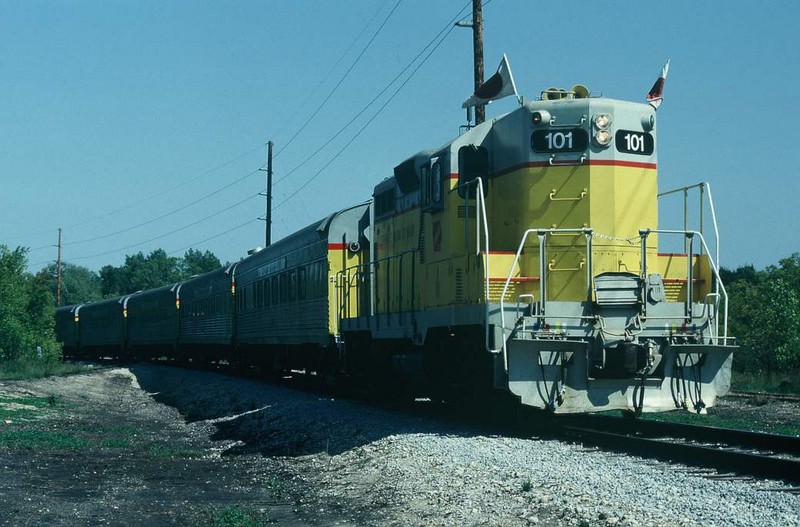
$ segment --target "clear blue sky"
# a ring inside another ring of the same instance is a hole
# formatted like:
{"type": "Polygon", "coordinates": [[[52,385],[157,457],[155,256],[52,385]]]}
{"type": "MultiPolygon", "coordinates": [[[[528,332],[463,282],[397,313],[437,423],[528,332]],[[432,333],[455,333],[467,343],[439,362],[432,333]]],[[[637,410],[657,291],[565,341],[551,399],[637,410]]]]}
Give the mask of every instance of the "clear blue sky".
{"type": "MultiPolygon", "coordinates": [[[[461,104],[472,92],[471,30],[455,27],[439,44],[435,37],[461,13],[466,17],[468,0],[272,1],[0,1],[0,11],[0,244],[31,247],[29,261],[34,272],[56,257],[57,227],[63,227],[63,259],[97,270],[105,264],[121,265],[126,254],[162,248],[179,256],[189,247],[212,251],[223,260],[237,260],[250,248],[263,244],[264,172],[267,139],[276,142],[274,240],[337,209],[368,198],[375,183],[387,177],[396,164],[418,151],[441,145],[456,134],[465,119],[461,104]],[[433,41],[433,53],[414,60],[433,41]]],[[[659,118],[659,177],[662,190],[709,180],[712,186],[721,228],[723,266],[732,267],[750,263],[761,268],[800,250],[798,147],[793,133],[800,80],[800,3],[793,0],[770,2],[626,1],[546,2],[526,0],[492,0],[484,6],[486,77],[507,53],[520,94],[532,99],[549,86],[567,87],[579,82],[608,97],[642,101],[667,57],[672,63],[659,118]]],[[[488,117],[514,109],[510,98],[489,105],[488,117]]]]}

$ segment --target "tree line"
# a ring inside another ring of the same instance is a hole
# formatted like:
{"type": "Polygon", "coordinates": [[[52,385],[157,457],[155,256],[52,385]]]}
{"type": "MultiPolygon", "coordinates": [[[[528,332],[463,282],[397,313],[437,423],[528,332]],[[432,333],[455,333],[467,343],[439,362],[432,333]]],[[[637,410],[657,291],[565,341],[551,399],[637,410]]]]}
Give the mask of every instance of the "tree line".
{"type": "Polygon", "coordinates": [[[720,275],[730,297],[729,322],[729,335],[735,336],[740,349],[734,353],[734,368],[738,371],[753,373],[800,373],[800,253],[794,253],[791,257],[781,259],[777,265],[771,265],[760,271],[755,270],[752,265],[742,266],[732,271],[721,268],[720,275]]]}
{"type": "MultiPolygon", "coordinates": [[[[800,373],[800,253],[795,253],[760,271],[749,264],[733,270],[721,269],[720,274],[729,295],[729,335],[735,336],[740,347],[734,354],[734,369],[741,372],[758,373],[800,373]]],[[[41,353],[45,357],[58,357],[60,348],[55,339],[53,316],[57,283],[56,264],[49,265],[36,274],[26,272],[27,250],[19,247],[13,250],[0,244],[0,361],[41,353]]],[[[81,303],[154,288],[222,267],[219,260],[212,252],[190,249],[181,257],[171,257],[161,248],[146,255],[141,252],[126,256],[125,263],[117,267],[108,265],[96,273],[84,267],[67,263],[62,266],[62,305],[81,303]]]]}
{"type": "MultiPolygon", "coordinates": [[[[55,339],[54,315],[57,292],[57,266],[54,262],[35,274],[27,272],[27,249],[20,247],[12,250],[0,243],[0,361],[40,358],[52,361],[60,357],[60,346],[55,339]]],[[[171,257],[161,248],[146,255],[141,252],[126,256],[124,264],[119,266],[106,265],[97,273],[85,267],[68,263],[62,263],[61,305],[68,305],[104,299],[177,282],[222,267],[219,260],[212,252],[190,249],[181,257],[171,257]]]]}
{"type": "MultiPolygon", "coordinates": [[[[97,273],[81,266],[67,263],[62,264],[61,305],[68,305],[114,297],[126,294],[155,288],[188,279],[192,276],[204,273],[222,267],[221,262],[212,252],[190,249],[181,257],[171,257],[162,249],[157,249],[146,255],[141,252],[126,256],[124,264],[118,266],[106,265],[97,273]]],[[[49,288],[55,296],[57,288],[57,265],[53,262],[36,275],[48,283],[49,288]]]]}

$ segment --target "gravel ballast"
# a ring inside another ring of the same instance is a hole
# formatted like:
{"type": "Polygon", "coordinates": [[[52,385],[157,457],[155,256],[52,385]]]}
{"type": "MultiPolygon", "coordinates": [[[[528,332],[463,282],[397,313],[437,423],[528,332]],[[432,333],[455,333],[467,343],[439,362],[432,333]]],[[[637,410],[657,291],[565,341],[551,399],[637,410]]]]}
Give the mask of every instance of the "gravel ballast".
{"type": "Polygon", "coordinates": [[[141,390],[149,395],[141,399],[173,417],[179,411],[181,431],[195,442],[207,440],[220,459],[256,459],[262,476],[248,475],[256,480],[280,477],[282,494],[295,521],[313,525],[472,526],[705,526],[800,525],[800,496],[786,492],[786,485],[772,481],[710,479],[691,468],[591,449],[554,440],[509,437],[484,426],[418,411],[398,410],[265,382],[154,365],[136,365],[128,369],[104,370],[91,374],[99,378],[130,371],[128,390],[141,390]]]}

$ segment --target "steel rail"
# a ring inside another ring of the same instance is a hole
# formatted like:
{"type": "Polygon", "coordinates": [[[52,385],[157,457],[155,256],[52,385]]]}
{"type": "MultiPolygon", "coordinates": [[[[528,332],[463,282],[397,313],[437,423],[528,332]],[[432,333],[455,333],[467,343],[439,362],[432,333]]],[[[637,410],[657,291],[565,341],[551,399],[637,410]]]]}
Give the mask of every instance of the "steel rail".
{"type": "Polygon", "coordinates": [[[640,419],[627,419],[611,417],[585,415],[578,417],[565,416],[562,420],[565,426],[590,427],[604,431],[611,430],[628,434],[635,434],[641,437],[673,437],[707,443],[717,443],[725,445],[800,456],[800,437],[724,428],[680,423],[672,423],[640,419]]]}
{"type": "Polygon", "coordinates": [[[744,475],[780,480],[793,484],[800,484],[800,457],[776,457],[775,453],[799,455],[800,451],[800,438],[794,437],[700,426],[637,420],[633,421],[599,416],[581,416],[559,420],[559,431],[565,436],[581,442],[602,448],[670,462],[674,462],[744,475]]]}
{"type": "Polygon", "coordinates": [[[668,442],[655,439],[574,427],[565,427],[564,431],[578,439],[583,443],[647,458],[654,458],[674,463],[678,462],[693,466],[709,468],[724,472],[733,472],[737,474],[784,481],[791,484],[800,484],[800,460],[782,458],[737,450],[728,450],[713,446],[706,446],[681,442],[668,442]]]}

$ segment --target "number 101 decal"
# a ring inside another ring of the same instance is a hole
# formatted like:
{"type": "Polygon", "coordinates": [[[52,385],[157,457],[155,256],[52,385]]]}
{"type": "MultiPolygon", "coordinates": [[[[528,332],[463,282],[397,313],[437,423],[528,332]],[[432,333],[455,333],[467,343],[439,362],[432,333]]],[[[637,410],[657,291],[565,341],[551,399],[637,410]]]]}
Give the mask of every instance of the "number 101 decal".
{"type": "Polygon", "coordinates": [[[653,154],[654,150],[654,138],[650,133],[630,131],[628,130],[618,130],[615,135],[615,141],[616,149],[621,152],[648,156],[653,154]]]}
{"type": "Polygon", "coordinates": [[[548,129],[534,131],[531,140],[531,145],[534,151],[551,153],[554,152],[581,152],[587,149],[589,144],[589,137],[586,131],[580,128],[567,128],[555,130],[548,129]]]}

